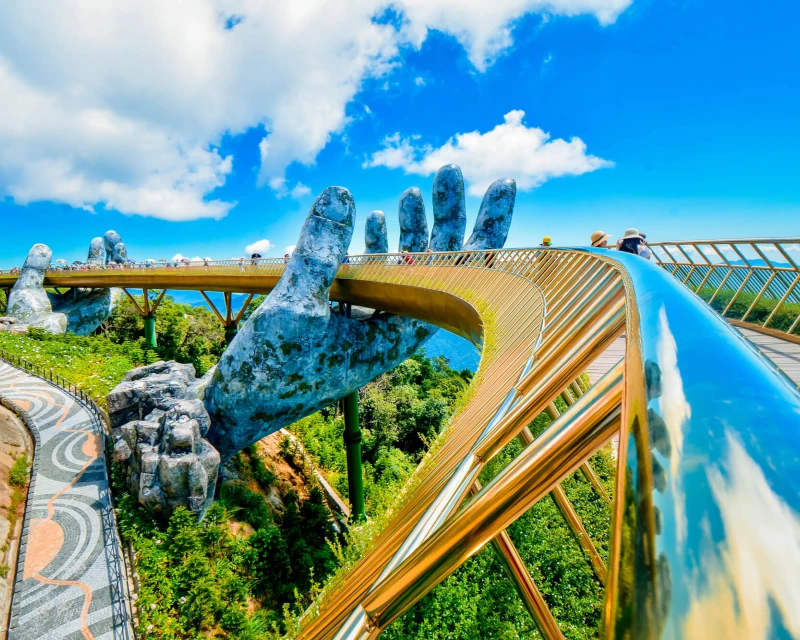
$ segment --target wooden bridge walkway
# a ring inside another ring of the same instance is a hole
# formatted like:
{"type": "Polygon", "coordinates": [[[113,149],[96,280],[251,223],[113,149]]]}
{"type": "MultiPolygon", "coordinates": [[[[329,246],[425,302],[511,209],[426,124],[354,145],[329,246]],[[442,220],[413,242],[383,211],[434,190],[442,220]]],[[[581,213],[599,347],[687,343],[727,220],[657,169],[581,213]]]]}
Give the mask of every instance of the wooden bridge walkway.
{"type": "MultiPolygon", "coordinates": [[[[792,380],[800,390],[800,344],[743,327],[734,327],[740,332],[759,350],[761,354],[770,360],[792,380]]],[[[625,357],[625,337],[623,336],[615,341],[587,370],[592,385],[615,365],[625,357]]]]}

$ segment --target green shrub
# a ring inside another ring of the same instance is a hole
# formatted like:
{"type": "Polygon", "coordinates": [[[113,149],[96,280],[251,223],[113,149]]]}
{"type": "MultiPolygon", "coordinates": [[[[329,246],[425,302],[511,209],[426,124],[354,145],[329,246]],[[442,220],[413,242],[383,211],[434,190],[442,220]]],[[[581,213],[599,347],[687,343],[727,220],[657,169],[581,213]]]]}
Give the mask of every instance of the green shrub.
{"type": "Polygon", "coordinates": [[[250,489],[241,481],[224,482],[221,488],[220,497],[223,504],[240,520],[249,524],[257,530],[273,522],[272,513],[262,495],[250,489]]]}
{"type": "Polygon", "coordinates": [[[123,345],[115,344],[103,336],[81,337],[70,334],[57,336],[46,332],[35,331],[27,335],[13,334],[6,332],[0,332],[0,349],[5,350],[47,370],[52,370],[89,394],[98,405],[105,406],[107,394],[121,381],[128,370],[147,363],[143,360],[135,359],[125,352],[123,345]]]}
{"type": "MultiPolygon", "coordinates": [[[[788,331],[791,326],[800,315],[800,304],[784,302],[769,324],[769,328],[781,331],[788,331]]],[[[763,324],[769,317],[777,305],[778,300],[764,296],[758,302],[749,314],[746,321],[755,324],[763,324]]],[[[742,319],[754,301],[757,294],[742,291],[728,310],[724,317],[735,319],[742,319]]],[[[736,292],[735,290],[724,289],[719,292],[711,303],[711,307],[721,314],[726,309],[736,292]]],[[[717,290],[711,287],[705,287],[696,293],[703,299],[708,302],[717,290]]],[[[793,333],[800,335],[800,323],[793,333]]]]}
{"type": "Polygon", "coordinates": [[[24,452],[16,458],[10,470],[9,482],[12,486],[19,487],[24,486],[28,478],[28,467],[29,465],[27,456],[24,452]]]}

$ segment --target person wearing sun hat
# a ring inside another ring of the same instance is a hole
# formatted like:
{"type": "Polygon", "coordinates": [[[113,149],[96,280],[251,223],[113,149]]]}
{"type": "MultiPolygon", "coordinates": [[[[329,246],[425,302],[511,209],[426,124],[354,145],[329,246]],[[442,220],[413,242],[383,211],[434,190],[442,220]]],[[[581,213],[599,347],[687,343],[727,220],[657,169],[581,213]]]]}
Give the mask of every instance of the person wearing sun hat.
{"type": "Polygon", "coordinates": [[[634,228],[630,228],[625,231],[618,247],[619,251],[630,253],[649,259],[651,253],[638,229],[634,228]]]}
{"type": "Polygon", "coordinates": [[[597,248],[608,248],[608,240],[612,237],[611,234],[608,234],[601,230],[599,230],[592,233],[591,238],[591,246],[597,248]]]}

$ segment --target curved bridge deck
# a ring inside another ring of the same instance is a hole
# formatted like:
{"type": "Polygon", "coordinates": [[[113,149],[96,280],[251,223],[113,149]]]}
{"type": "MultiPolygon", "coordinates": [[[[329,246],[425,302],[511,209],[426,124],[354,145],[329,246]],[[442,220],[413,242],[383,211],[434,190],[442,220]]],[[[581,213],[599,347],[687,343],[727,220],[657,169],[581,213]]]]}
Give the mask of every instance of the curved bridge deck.
{"type": "Polygon", "coordinates": [[[0,360],[0,396],[11,403],[24,415],[36,441],[36,447],[13,597],[9,640],[116,639],[130,637],[128,625],[115,614],[115,576],[124,575],[122,566],[110,567],[106,536],[116,534],[104,522],[110,503],[102,449],[102,434],[95,419],[82,403],[60,388],[0,360]]]}

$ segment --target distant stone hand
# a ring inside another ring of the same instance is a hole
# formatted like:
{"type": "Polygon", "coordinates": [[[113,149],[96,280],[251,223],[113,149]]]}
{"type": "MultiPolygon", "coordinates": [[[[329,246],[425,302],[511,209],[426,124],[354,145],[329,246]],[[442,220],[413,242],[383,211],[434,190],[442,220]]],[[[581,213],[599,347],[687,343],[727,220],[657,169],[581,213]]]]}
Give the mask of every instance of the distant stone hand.
{"type": "MultiPolygon", "coordinates": [[[[437,329],[418,320],[382,313],[368,319],[353,319],[331,312],[328,294],[351,241],[356,217],[355,203],[349,191],[340,187],[329,187],[316,200],[307,217],[294,252],[279,283],[244,326],[223,355],[206,390],[204,400],[212,421],[207,438],[218,450],[224,462],[246,446],[356,390],[411,356],[437,329]]],[[[459,167],[445,166],[437,172],[434,182],[434,226],[429,244],[424,204],[419,189],[409,189],[403,194],[399,207],[401,234],[400,249],[408,251],[447,251],[461,249],[466,225],[463,179],[459,167]]],[[[513,179],[495,181],[485,194],[473,233],[463,248],[474,250],[501,248],[505,242],[513,212],[516,190],[513,179]]],[[[368,253],[386,252],[388,245],[384,213],[375,211],[367,217],[366,240],[368,253]]]]}
{"type": "MultiPolygon", "coordinates": [[[[46,291],[44,285],[46,273],[51,264],[52,254],[50,248],[43,244],[36,244],[30,250],[17,281],[10,293],[7,313],[18,322],[12,329],[17,332],[24,332],[30,327],[40,328],[55,334],[70,332],[80,335],[88,335],[95,331],[99,325],[107,319],[114,307],[119,296],[119,292],[107,289],[73,289],[66,295],[46,291]]],[[[97,253],[97,240],[101,241],[99,251],[102,251],[102,239],[98,238],[92,241],[89,254],[89,263],[93,262],[93,251],[97,253]]],[[[102,253],[98,262],[94,259],[94,264],[102,264],[102,253]]]]}

